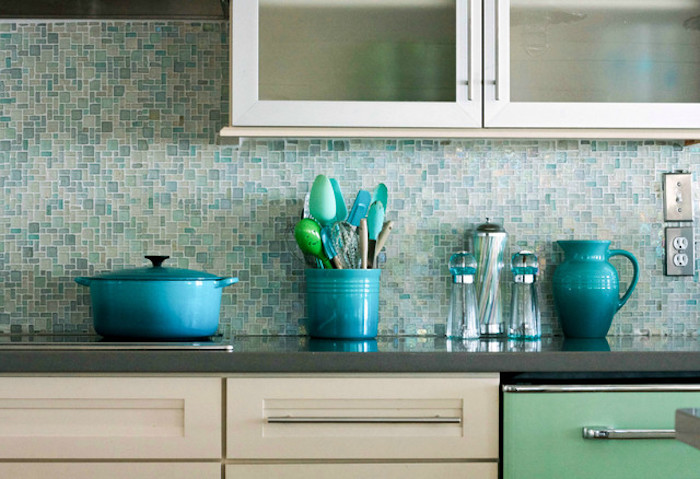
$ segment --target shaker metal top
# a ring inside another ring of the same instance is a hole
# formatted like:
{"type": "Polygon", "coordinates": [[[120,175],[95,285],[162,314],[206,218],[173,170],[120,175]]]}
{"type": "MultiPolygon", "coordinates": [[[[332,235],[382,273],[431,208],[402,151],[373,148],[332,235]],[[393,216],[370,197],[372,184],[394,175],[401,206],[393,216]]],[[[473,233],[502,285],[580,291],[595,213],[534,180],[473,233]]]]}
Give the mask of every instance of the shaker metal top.
{"type": "Polygon", "coordinates": [[[469,284],[473,282],[477,269],[477,262],[473,255],[468,252],[462,251],[454,254],[450,257],[449,264],[449,270],[453,277],[453,282],[458,283],[465,283],[469,284]]]}
{"type": "Polygon", "coordinates": [[[502,234],[505,235],[506,233],[505,229],[500,225],[496,223],[491,223],[489,218],[486,218],[486,222],[482,224],[477,227],[476,231],[478,235],[498,235],[502,234]]]}
{"type": "Polygon", "coordinates": [[[532,251],[523,250],[514,254],[511,259],[511,266],[514,277],[514,281],[520,283],[533,283],[535,280],[539,270],[537,257],[532,251]]]}

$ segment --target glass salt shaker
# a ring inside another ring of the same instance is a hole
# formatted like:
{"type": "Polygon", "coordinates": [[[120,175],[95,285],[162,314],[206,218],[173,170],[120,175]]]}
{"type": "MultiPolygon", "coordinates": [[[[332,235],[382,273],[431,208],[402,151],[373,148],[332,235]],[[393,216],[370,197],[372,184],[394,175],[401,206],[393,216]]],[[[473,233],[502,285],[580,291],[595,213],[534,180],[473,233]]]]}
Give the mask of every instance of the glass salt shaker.
{"type": "Polygon", "coordinates": [[[479,337],[478,309],[474,280],[477,264],[473,255],[467,252],[459,252],[452,255],[449,261],[449,269],[452,276],[452,286],[449,312],[447,321],[446,336],[453,339],[471,339],[479,337]]]}
{"type": "Polygon", "coordinates": [[[538,259],[531,251],[521,251],[512,256],[512,269],[514,280],[512,291],[511,314],[508,329],[508,337],[512,339],[538,339],[541,335],[541,327],[535,282],[538,271],[538,259]]]}

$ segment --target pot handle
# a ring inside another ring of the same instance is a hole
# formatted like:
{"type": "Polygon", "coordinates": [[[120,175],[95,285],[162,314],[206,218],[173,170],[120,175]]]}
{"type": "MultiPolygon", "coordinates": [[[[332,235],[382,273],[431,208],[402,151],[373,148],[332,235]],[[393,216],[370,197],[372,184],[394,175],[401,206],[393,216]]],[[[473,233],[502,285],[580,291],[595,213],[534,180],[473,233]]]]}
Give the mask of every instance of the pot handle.
{"type": "Polygon", "coordinates": [[[91,279],[86,277],[77,277],[73,280],[77,283],[84,286],[89,286],[91,282],[91,279]]]}
{"type": "Polygon", "coordinates": [[[222,288],[236,283],[240,280],[236,277],[230,277],[228,278],[223,278],[217,281],[216,280],[215,288],[222,288]]]}
{"type": "Polygon", "coordinates": [[[627,290],[618,303],[617,310],[621,309],[627,301],[635,288],[639,278],[639,266],[636,257],[631,253],[627,251],[623,250],[610,250],[608,257],[609,258],[617,255],[626,257],[632,263],[633,269],[633,278],[631,283],[627,290]]]}

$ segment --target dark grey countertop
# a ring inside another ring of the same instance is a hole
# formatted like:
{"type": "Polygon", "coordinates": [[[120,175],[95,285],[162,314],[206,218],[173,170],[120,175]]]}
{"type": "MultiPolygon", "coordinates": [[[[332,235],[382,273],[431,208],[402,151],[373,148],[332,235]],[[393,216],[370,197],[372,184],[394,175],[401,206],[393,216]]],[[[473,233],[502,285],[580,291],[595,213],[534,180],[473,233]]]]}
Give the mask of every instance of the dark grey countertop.
{"type": "Polygon", "coordinates": [[[120,343],[96,342],[80,345],[71,342],[57,343],[50,341],[0,340],[0,374],[46,373],[294,373],[442,373],[497,372],[512,374],[565,374],[575,378],[577,374],[616,374],[623,377],[642,374],[647,377],[681,377],[700,378],[700,339],[684,337],[612,337],[594,340],[576,340],[553,337],[534,342],[502,340],[455,342],[435,337],[383,337],[366,341],[345,341],[314,339],[306,337],[247,336],[216,340],[223,349],[202,349],[168,346],[157,349],[141,349],[130,342],[120,348],[120,343]]]}

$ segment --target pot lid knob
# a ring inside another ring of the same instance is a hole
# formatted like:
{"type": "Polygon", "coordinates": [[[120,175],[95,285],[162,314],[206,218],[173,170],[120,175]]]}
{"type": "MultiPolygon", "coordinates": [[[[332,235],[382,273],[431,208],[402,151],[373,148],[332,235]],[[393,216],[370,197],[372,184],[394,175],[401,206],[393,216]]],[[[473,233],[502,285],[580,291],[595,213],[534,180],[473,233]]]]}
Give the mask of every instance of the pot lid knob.
{"type": "Polygon", "coordinates": [[[145,258],[152,262],[154,268],[161,267],[162,263],[169,258],[169,256],[147,255],[146,254],[145,258]]]}

